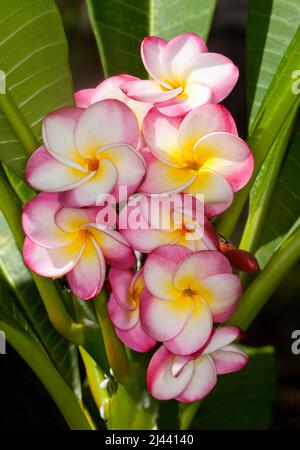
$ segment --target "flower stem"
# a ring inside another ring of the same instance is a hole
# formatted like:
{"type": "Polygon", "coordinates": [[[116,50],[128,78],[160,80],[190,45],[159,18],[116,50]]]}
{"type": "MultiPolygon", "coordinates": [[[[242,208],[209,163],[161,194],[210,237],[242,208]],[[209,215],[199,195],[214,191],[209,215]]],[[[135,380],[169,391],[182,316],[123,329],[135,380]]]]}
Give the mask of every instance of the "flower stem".
{"type": "Polygon", "coordinates": [[[112,371],[118,382],[126,386],[130,385],[132,381],[132,370],[126,351],[125,347],[118,338],[116,334],[113,326],[109,318],[107,310],[107,294],[103,289],[98,296],[94,300],[94,304],[99,323],[102,331],[106,352],[112,371]]]}
{"type": "Polygon", "coordinates": [[[244,330],[248,328],[268,299],[273,293],[285,276],[296,263],[300,256],[300,226],[282,245],[275,253],[263,270],[252,283],[248,288],[243,296],[240,306],[229,320],[227,324],[234,324],[244,330]]]}
{"type": "Polygon", "coordinates": [[[30,155],[39,145],[39,142],[31,129],[29,125],[24,118],[19,109],[8,92],[5,94],[0,94],[0,108],[8,121],[11,127],[15,133],[22,145],[30,155]]]}

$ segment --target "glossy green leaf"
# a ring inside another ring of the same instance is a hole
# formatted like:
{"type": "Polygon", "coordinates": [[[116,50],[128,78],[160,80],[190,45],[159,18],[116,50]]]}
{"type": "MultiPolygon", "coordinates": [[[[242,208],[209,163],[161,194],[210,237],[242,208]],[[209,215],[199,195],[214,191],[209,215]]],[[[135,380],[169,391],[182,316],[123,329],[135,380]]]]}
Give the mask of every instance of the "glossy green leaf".
{"type": "Polygon", "coordinates": [[[218,377],[218,384],[211,394],[201,402],[198,412],[194,418],[190,428],[204,430],[227,430],[266,429],[270,425],[272,417],[272,407],[275,391],[275,368],[273,350],[270,346],[258,349],[246,348],[249,355],[249,361],[247,366],[239,372],[218,377]]]}
{"type": "Polygon", "coordinates": [[[89,15],[100,53],[102,65],[106,76],[122,73],[127,73],[145,78],[146,74],[140,55],[140,43],[148,35],[154,35],[169,39],[180,33],[187,32],[194,32],[206,39],[209,31],[216,3],[216,0],[185,0],[184,2],[176,0],[129,0],[125,1],[115,0],[87,0],[89,15]]]}
{"type": "Polygon", "coordinates": [[[37,146],[41,133],[41,120],[50,111],[72,104],[72,82],[68,62],[68,55],[67,44],[59,13],[54,0],[16,0],[12,1],[0,0],[0,70],[4,73],[6,81],[6,94],[0,94],[0,160],[6,164],[14,173],[22,178],[28,154],[37,146]]]}
{"type": "Polygon", "coordinates": [[[223,214],[218,226],[218,232],[229,239],[236,225],[247,199],[255,179],[276,139],[279,132],[290,115],[293,110],[295,115],[300,103],[300,96],[294,85],[295,81],[291,74],[299,70],[300,64],[300,26],[299,26],[290,43],[281,61],[260,107],[250,131],[248,139],[249,145],[253,152],[255,163],[254,172],[252,178],[242,190],[235,194],[234,201],[230,208],[223,214]]]}
{"type": "Polygon", "coordinates": [[[260,247],[256,255],[258,257],[261,267],[264,267],[276,249],[277,250],[290,233],[290,229],[294,231],[299,226],[300,214],[300,186],[299,182],[300,176],[300,155],[299,151],[300,143],[300,127],[299,127],[286,155],[285,159],[278,178],[276,184],[266,215],[266,219],[264,223],[260,240],[260,247]]]}
{"type": "Polygon", "coordinates": [[[35,285],[28,270],[24,264],[21,256],[18,250],[11,232],[1,213],[0,216],[0,269],[4,278],[16,295],[18,302],[24,310],[29,322],[63,377],[79,398],[81,397],[80,379],[78,365],[78,359],[76,347],[68,342],[59,335],[50,322],[45,309],[35,285]]]}
{"type": "Polygon", "coordinates": [[[247,65],[247,88],[248,104],[250,112],[250,120],[249,125],[251,126],[274,75],[284,54],[300,23],[300,2],[293,0],[248,0],[247,47],[246,59],[247,65]]]}

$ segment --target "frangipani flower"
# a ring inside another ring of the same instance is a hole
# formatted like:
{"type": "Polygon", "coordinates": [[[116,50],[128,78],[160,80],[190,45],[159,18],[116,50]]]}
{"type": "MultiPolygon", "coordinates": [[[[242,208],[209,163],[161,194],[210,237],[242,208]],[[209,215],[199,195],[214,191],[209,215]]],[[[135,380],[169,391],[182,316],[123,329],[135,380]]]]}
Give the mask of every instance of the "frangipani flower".
{"type": "Polygon", "coordinates": [[[138,196],[129,201],[127,206],[120,213],[120,224],[125,225],[124,229],[120,229],[121,234],[126,237],[133,249],[142,253],[147,253],[151,252],[162,245],[173,244],[181,245],[194,251],[207,250],[216,250],[218,247],[218,239],[211,224],[203,215],[203,205],[191,197],[192,203],[186,207],[183,200],[183,196],[176,195],[174,202],[171,201],[172,198],[159,198],[158,201],[150,196],[138,196]],[[179,200],[176,206],[177,199],[179,200]]]}
{"type": "Polygon", "coordinates": [[[83,299],[90,299],[97,295],[103,286],[105,275],[105,262],[117,268],[125,269],[134,265],[135,259],[133,252],[125,238],[116,231],[108,229],[96,219],[100,209],[95,207],[77,209],[62,206],[58,193],[41,193],[31,200],[23,209],[22,222],[26,236],[23,253],[25,263],[35,272],[42,276],[53,278],[66,275],[71,289],[79,297],[83,299]]]}
{"type": "Polygon", "coordinates": [[[223,322],[232,314],[239,300],[242,290],[240,279],[232,273],[231,267],[226,257],[217,251],[206,250],[194,253],[182,246],[173,245],[159,247],[148,256],[144,268],[145,289],[141,298],[141,321],[143,329],[155,340],[163,342],[168,350],[178,355],[188,355],[196,351],[205,344],[211,333],[213,322],[223,322]]]}
{"type": "Polygon", "coordinates": [[[43,137],[44,145],[37,149],[29,159],[26,170],[26,178],[29,184],[36,189],[47,192],[62,192],[61,197],[63,204],[70,207],[78,207],[94,205],[101,194],[111,193],[117,196],[119,185],[127,185],[128,196],[138,187],[145,173],[145,164],[143,159],[135,149],[139,138],[138,124],[134,113],[123,103],[117,100],[104,100],[90,106],[86,109],[76,108],[63,109],[50,113],[43,121],[43,137]]]}
{"type": "Polygon", "coordinates": [[[143,120],[146,114],[153,105],[152,103],[148,103],[136,101],[130,98],[121,90],[120,85],[130,81],[138,81],[138,78],[127,74],[123,74],[110,77],[106,79],[93,89],[84,89],[75,93],[75,101],[77,106],[81,108],[86,108],[91,105],[102,100],[109,99],[116,99],[126,104],[136,115],[140,128],[141,128],[143,120]]]}
{"type": "Polygon", "coordinates": [[[200,36],[192,33],[186,33],[177,36],[168,42],[158,37],[150,36],[145,38],[141,46],[141,54],[144,66],[154,80],[131,80],[122,84],[121,88],[126,95],[137,101],[154,103],[164,114],[171,116],[179,116],[200,105],[212,102],[219,103],[231,92],[238,79],[238,68],[226,57],[220,54],[208,52],[207,46],[200,36]]]}
{"type": "Polygon", "coordinates": [[[144,288],[144,280],[142,270],[134,274],[131,270],[123,270],[111,268],[109,274],[109,279],[112,291],[108,304],[108,310],[110,318],[116,330],[116,333],[122,342],[126,344],[130,348],[138,352],[146,352],[152,349],[157,342],[149,337],[143,330],[141,326],[139,310],[140,298],[144,288]]]}
{"type": "Polygon", "coordinates": [[[167,400],[175,398],[178,401],[187,403],[202,399],[209,394],[216,384],[218,375],[231,373],[240,370],[246,365],[248,358],[246,355],[233,341],[240,337],[241,333],[237,327],[229,326],[214,329],[208,342],[205,346],[193,355],[185,356],[179,356],[172,353],[164,346],[160,347],[153,356],[148,367],[147,380],[148,389],[153,397],[160,400],[167,400]]]}
{"type": "Polygon", "coordinates": [[[247,144],[237,136],[236,126],[230,113],[222,106],[211,104],[200,106],[186,115],[184,119],[167,117],[154,108],[150,110],[143,122],[143,133],[148,149],[141,152],[147,163],[147,171],[145,180],[138,190],[145,194],[184,192],[193,195],[204,194],[205,212],[208,217],[221,213],[229,207],[233,199],[233,193],[239,190],[247,183],[253,172],[253,156],[247,144]]]}

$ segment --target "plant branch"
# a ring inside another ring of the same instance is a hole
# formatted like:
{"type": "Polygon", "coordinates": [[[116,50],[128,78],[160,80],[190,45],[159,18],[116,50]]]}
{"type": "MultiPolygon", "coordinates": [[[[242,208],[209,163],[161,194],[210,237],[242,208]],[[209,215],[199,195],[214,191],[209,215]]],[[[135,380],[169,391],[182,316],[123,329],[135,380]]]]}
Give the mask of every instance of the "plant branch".
{"type": "Polygon", "coordinates": [[[94,304],[99,323],[102,331],[106,352],[112,371],[118,382],[126,386],[130,385],[132,381],[132,369],[124,346],[116,335],[114,328],[109,318],[107,310],[107,294],[103,289],[100,294],[94,299],[94,304]]]}

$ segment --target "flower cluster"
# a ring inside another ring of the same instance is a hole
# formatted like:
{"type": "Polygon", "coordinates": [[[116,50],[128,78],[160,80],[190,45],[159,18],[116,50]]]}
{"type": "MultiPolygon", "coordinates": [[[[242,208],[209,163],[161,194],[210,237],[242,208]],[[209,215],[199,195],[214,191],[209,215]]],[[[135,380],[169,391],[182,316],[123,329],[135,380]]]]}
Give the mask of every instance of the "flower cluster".
{"type": "Polygon", "coordinates": [[[76,107],[61,109],[48,114],[43,123],[43,143],[29,159],[26,171],[27,183],[41,192],[23,208],[23,226],[26,236],[24,247],[24,260],[31,269],[42,276],[53,278],[65,276],[72,291],[81,299],[92,299],[100,292],[107,277],[111,292],[108,304],[109,315],[118,336],[129,348],[139,352],[148,352],[160,343],[149,364],[147,379],[149,392],[157,399],[176,399],[187,403],[205,397],[215,385],[217,375],[239,370],[245,365],[248,357],[232,342],[241,336],[237,327],[216,326],[229,318],[238,304],[242,291],[240,279],[233,272],[230,261],[238,261],[237,250],[231,248],[215,234],[210,218],[222,213],[231,205],[234,194],[248,182],[253,170],[253,156],[247,145],[238,135],[234,120],[226,108],[218,104],[231,92],[238,78],[238,69],[229,59],[219,54],[209,52],[204,41],[196,34],[188,33],[177,36],[169,42],[157,37],[148,37],[142,42],[141,53],[144,65],[152,79],[144,80],[128,75],[114,76],[102,82],[94,89],[85,89],[75,94],[76,107]],[[183,208],[178,204],[186,195],[192,200],[183,208]]]}

